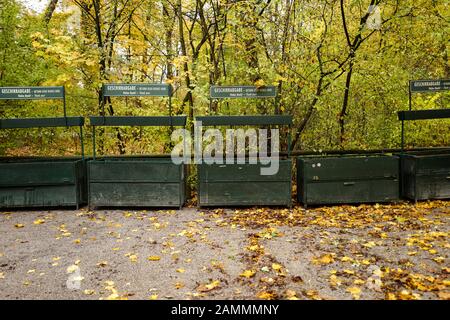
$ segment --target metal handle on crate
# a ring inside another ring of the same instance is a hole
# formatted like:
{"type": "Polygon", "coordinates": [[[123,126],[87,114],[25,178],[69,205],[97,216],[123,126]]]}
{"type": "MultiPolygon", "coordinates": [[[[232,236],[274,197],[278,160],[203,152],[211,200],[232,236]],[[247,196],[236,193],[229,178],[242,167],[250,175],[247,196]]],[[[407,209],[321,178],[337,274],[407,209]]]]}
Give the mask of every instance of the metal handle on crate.
{"type": "Polygon", "coordinates": [[[354,186],[355,184],[355,182],[344,182],[344,186],[354,186]]]}

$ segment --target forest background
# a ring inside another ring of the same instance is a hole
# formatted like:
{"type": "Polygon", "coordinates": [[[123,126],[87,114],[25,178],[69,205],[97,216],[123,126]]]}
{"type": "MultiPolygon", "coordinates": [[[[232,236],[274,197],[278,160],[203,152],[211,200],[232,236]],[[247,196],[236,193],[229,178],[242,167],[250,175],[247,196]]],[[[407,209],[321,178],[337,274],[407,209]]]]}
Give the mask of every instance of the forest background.
{"type": "MultiPolygon", "coordinates": [[[[118,0],[48,0],[42,12],[30,10],[25,1],[0,0],[0,86],[66,86],[68,115],[99,115],[102,83],[171,83],[174,89],[173,114],[187,114],[190,126],[194,117],[211,113],[227,115],[249,114],[288,114],[294,117],[292,149],[302,151],[399,148],[400,144],[400,125],[395,112],[408,109],[408,81],[414,79],[450,79],[450,3],[445,0],[118,0]],[[210,85],[276,85],[279,92],[278,101],[256,100],[209,101],[210,85]]],[[[66,155],[80,153],[77,131],[64,129],[0,130],[0,155],[66,155]]],[[[101,152],[113,154],[151,154],[168,152],[169,129],[141,128],[107,129],[100,139],[101,152]]],[[[407,147],[434,147],[450,145],[450,120],[408,122],[406,143],[407,147]]],[[[107,115],[169,115],[168,103],[165,99],[114,98],[107,103],[107,115]]],[[[0,101],[0,118],[54,116],[62,116],[62,105],[57,101],[0,101]]],[[[448,91],[434,94],[414,94],[413,109],[448,108],[450,99],[448,91]]],[[[91,130],[85,130],[86,152],[91,153],[91,130]]]]}

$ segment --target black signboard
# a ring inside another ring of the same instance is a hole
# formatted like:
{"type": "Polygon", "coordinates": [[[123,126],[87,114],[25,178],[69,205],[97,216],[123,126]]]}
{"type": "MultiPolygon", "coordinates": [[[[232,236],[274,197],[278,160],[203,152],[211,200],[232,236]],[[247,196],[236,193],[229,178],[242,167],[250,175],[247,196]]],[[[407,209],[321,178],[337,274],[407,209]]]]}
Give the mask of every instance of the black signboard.
{"type": "Polygon", "coordinates": [[[64,87],[0,87],[0,100],[24,100],[47,99],[64,99],[64,87]]]}
{"type": "Polygon", "coordinates": [[[103,96],[108,97],[138,97],[153,96],[168,97],[172,95],[172,89],[171,85],[167,84],[103,84],[103,96]]]}
{"type": "Polygon", "coordinates": [[[238,98],[275,98],[277,95],[277,90],[275,86],[265,86],[261,87],[251,86],[211,86],[210,91],[210,97],[213,99],[238,98]]]}
{"type": "Polygon", "coordinates": [[[420,80],[410,81],[410,91],[413,92],[430,92],[443,91],[450,90],[450,79],[445,79],[443,80],[420,80]]]}

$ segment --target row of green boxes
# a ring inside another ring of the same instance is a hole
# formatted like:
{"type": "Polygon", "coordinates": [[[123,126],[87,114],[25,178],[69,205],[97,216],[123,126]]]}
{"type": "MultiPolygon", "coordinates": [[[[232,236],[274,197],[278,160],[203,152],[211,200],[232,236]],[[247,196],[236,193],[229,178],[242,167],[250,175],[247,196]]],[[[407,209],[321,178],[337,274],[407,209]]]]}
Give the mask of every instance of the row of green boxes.
{"type": "MultiPolygon", "coordinates": [[[[92,207],[182,207],[186,199],[186,178],[188,173],[186,165],[173,163],[170,158],[138,156],[120,157],[95,156],[95,127],[100,126],[148,126],[185,127],[187,118],[183,116],[170,117],[106,117],[104,107],[108,97],[163,96],[169,97],[169,114],[172,115],[170,100],[172,92],[171,86],[158,84],[112,84],[103,86],[103,116],[91,118],[94,152],[93,159],[84,159],[83,136],[84,117],[67,117],[65,105],[65,91],[63,87],[2,88],[0,99],[62,99],[64,103],[64,118],[0,119],[0,129],[64,127],[79,127],[82,156],[66,158],[0,158],[0,208],[80,206],[87,203],[92,207]]],[[[398,155],[358,156],[352,155],[335,157],[329,156],[299,157],[297,163],[297,186],[298,200],[306,206],[345,203],[393,202],[402,197],[417,200],[450,198],[450,151],[436,151],[427,153],[412,153],[402,152],[398,155]]],[[[287,135],[288,156],[279,160],[279,169],[274,175],[261,175],[262,164],[239,163],[233,164],[197,164],[198,206],[292,206],[292,161],[290,155],[290,130],[292,123],[292,116],[273,115],[269,116],[220,116],[198,117],[205,126],[251,126],[274,127],[289,126],[287,135]]],[[[276,98],[275,88],[237,87],[211,87],[211,98],[276,98]]],[[[399,118],[402,122],[402,151],[404,121],[411,120],[450,118],[450,109],[399,112],[399,118]]]]}
{"type": "Polygon", "coordinates": [[[306,205],[313,205],[390,202],[395,202],[402,198],[413,200],[444,199],[450,199],[450,150],[414,152],[403,153],[396,155],[383,155],[363,156],[357,155],[318,157],[299,157],[297,161],[298,196],[298,201],[306,205]]]}
{"type": "MultiPolygon", "coordinates": [[[[74,158],[20,158],[0,159],[0,208],[29,207],[51,207],[80,206],[87,203],[93,207],[182,207],[186,199],[186,186],[187,166],[173,164],[170,158],[134,157],[108,157],[94,160],[74,158]]],[[[355,155],[320,157],[297,157],[298,201],[305,205],[313,205],[396,202],[402,197],[413,200],[450,199],[450,151],[442,152],[420,152],[389,156],[385,155],[363,156],[355,155]]],[[[198,165],[198,206],[291,206],[292,164],[290,159],[280,160],[280,170],[274,176],[263,176],[259,174],[260,165],[246,164],[211,165],[205,164],[198,165]]]]}

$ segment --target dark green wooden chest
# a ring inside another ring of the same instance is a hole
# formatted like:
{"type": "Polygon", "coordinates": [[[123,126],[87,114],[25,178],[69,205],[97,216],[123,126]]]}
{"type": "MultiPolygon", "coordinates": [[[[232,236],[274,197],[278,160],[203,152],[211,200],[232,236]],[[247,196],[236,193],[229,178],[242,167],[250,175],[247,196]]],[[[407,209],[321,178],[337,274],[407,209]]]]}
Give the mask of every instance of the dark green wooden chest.
{"type": "Polygon", "coordinates": [[[450,151],[444,152],[423,152],[409,153],[400,155],[402,163],[402,193],[403,197],[413,200],[446,199],[450,199],[450,151]]]}
{"type": "Polygon", "coordinates": [[[86,186],[86,172],[85,161],[78,158],[2,158],[0,161],[0,208],[57,207],[78,207],[85,203],[87,199],[86,186]]]}
{"type": "Polygon", "coordinates": [[[290,207],[292,204],[291,194],[292,184],[292,163],[291,159],[284,159],[279,161],[279,171],[274,175],[261,175],[261,168],[268,166],[260,164],[214,164],[210,165],[204,163],[197,166],[198,174],[198,203],[200,207],[217,206],[286,206],[290,207]]]}
{"type": "Polygon", "coordinates": [[[298,201],[306,205],[350,204],[365,203],[388,202],[399,200],[399,158],[395,156],[388,156],[384,155],[376,156],[359,156],[347,155],[345,156],[305,157],[298,157],[297,162],[297,183],[298,201]]]}
{"type": "Polygon", "coordinates": [[[88,175],[89,207],[182,207],[186,200],[185,171],[185,166],[173,164],[170,158],[134,157],[120,157],[112,158],[99,158],[88,162],[88,175]]]}

